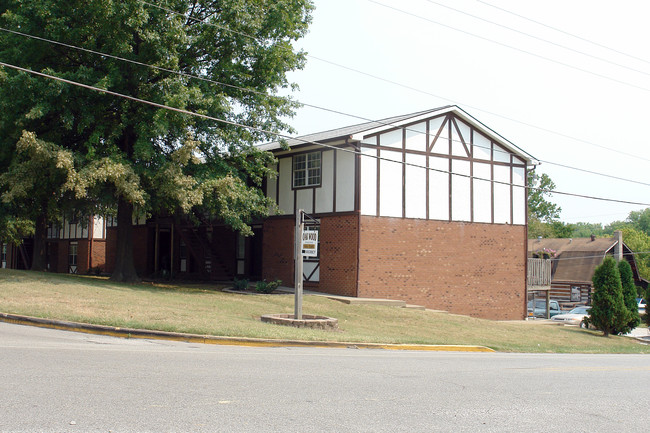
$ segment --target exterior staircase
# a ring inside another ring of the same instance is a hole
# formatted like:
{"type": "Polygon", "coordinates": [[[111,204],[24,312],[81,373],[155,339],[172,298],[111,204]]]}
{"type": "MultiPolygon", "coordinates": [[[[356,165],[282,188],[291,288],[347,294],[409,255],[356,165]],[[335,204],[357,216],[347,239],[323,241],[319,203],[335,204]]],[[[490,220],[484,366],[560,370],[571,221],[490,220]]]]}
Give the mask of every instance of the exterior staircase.
{"type": "Polygon", "coordinates": [[[220,251],[214,248],[210,238],[204,227],[184,227],[179,230],[179,234],[186,246],[189,253],[197,264],[201,278],[208,280],[228,280],[233,278],[233,271],[230,267],[226,265],[225,259],[220,251]]]}

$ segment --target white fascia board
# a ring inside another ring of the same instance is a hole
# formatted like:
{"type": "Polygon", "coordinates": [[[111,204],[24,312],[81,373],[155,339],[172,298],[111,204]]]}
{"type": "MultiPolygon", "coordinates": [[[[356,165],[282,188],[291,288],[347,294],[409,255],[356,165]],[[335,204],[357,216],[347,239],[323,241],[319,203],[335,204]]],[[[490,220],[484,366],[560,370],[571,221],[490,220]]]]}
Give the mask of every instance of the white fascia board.
{"type": "Polygon", "coordinates": [[[352,141],[362,141],[365,137],[379,133],[388,129],[392,129],[397,127],[401,127],[406,124],[415,123],[419,121],[431,118],[441,114],[445,114],[451,111],[454,111],[454,107],[448,107],[438,110],[433,110],[414,117],[407,118],[402,120],[398,122],[394,122],[389,125],[384,125],[371,129],[352,135],[352,141]]]}

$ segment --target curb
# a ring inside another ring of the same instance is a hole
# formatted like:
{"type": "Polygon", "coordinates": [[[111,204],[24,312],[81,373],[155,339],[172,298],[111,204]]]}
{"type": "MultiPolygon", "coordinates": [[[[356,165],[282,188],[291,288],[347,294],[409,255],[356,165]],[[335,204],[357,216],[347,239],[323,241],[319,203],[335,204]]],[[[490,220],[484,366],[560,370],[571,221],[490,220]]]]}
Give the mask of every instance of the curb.
{"type": "Polygon", "coordinates": [[[377,343],[360,343],[317,341],[261,339],[240,337],[226,337],[137,329],[116,327],[47,319],[3,313],[0,313],[0,322],[61,330],[122,338],[131,338],[163,340],[205,344],[260,347],[304,347],[327,348],[372,349],[424,351],[490,352],[495,352],[494,350],[484,346],[450,345],[389,344],[377,343]]]}

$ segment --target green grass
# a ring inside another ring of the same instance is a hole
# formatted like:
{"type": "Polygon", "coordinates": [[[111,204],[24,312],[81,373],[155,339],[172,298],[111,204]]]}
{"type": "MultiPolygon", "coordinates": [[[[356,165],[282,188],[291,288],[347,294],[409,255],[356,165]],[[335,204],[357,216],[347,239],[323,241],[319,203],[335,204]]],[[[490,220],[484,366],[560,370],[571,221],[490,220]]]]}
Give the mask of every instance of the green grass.
{"type": "Polygon", "coordinates": [[[336,332],[303,329],[267,324],[260,321],[260,315],[278,313],[293,314],[293,295],[243,295],[220,292],[220,286],[205,284],[118,284],[99,278],[0,269],[0,312],[105,325],[191,333],[206,335],[320,341],[367,342],[386,343],[484,345],[499,351],[518,352],[629,353],[650,353],[650,347],[628,338],[613,336],[605,339],[599,332],[554,325],[542,325],[531,322],[499,322],[449,314],[382,306],[350,305],[316,296],[304,296],[303,313],[338,318],[340,331],[336,332]]]}

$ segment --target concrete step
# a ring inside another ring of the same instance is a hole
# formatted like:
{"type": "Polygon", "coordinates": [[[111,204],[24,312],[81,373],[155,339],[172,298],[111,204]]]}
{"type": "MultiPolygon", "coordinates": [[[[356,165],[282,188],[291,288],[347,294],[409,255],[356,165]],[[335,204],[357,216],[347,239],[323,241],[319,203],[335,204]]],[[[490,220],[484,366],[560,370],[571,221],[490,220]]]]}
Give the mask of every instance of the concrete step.
{"type": "Polygon", "coordinates": [[[347,304],[354,305],[380,305],[384,306],[405,307],[407,305],[405,301],[397,300],[382,299],[366,298],[360,298],[348,297],[332,295],[323,295],[330,299],[339,301],[347,304]]]}
{"type": "Polygon", "coordinates": [[[419,310],[425,310],[426,308],[424,306],[411,304],[407,304],[403,307],[405,308],[419,310]]]}

